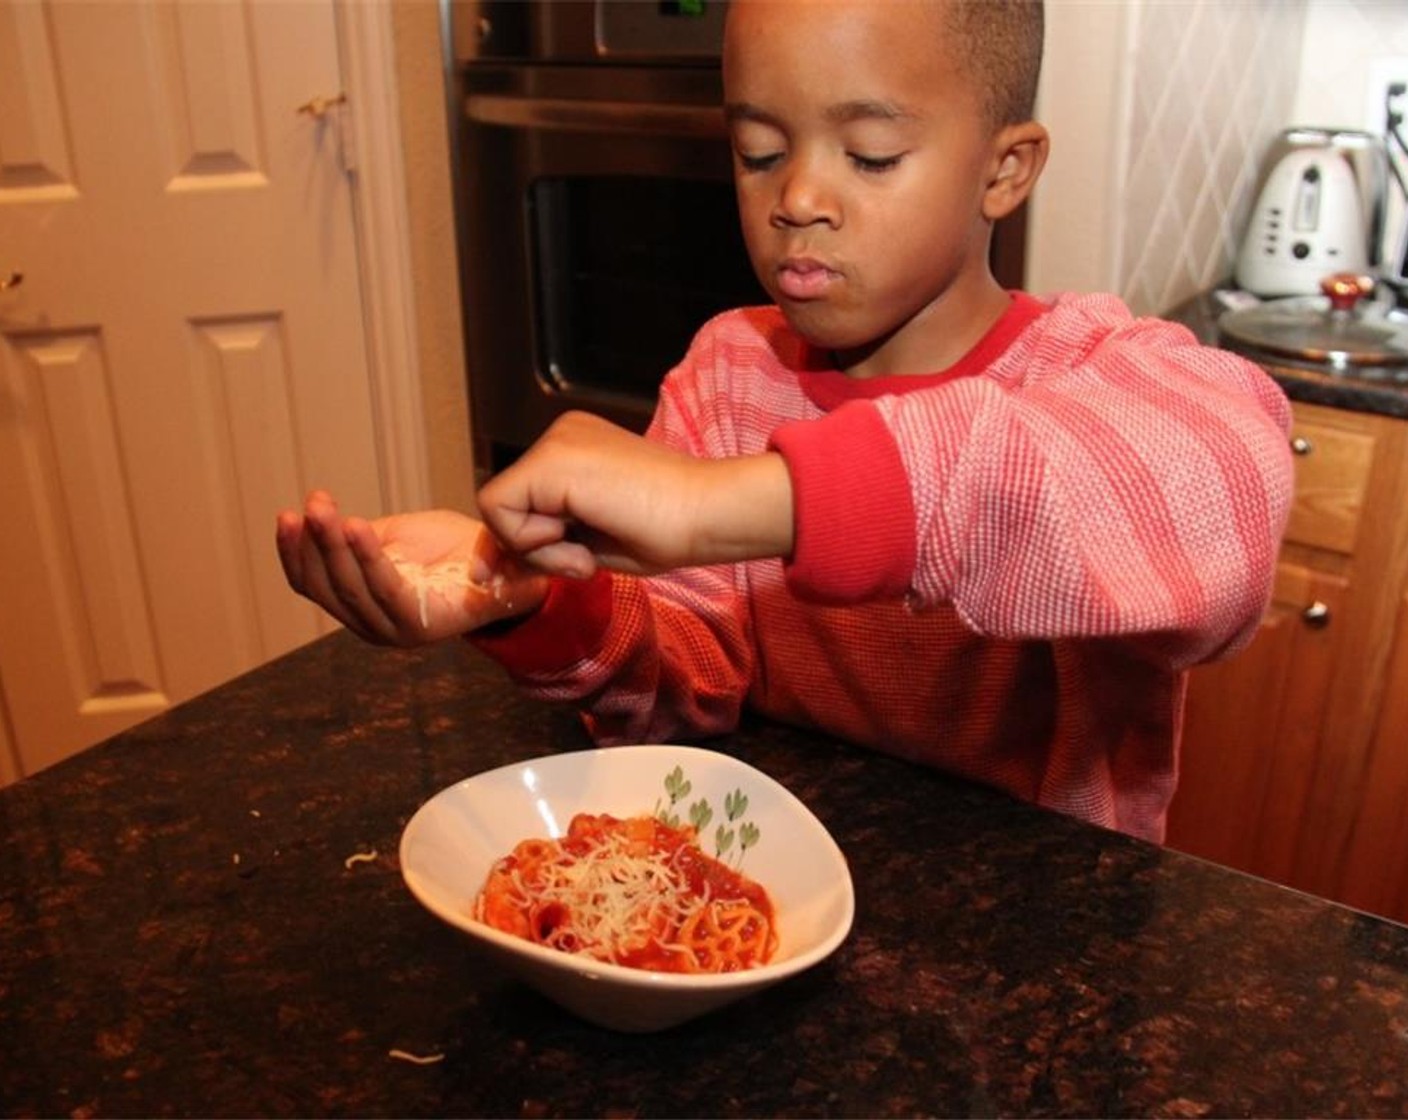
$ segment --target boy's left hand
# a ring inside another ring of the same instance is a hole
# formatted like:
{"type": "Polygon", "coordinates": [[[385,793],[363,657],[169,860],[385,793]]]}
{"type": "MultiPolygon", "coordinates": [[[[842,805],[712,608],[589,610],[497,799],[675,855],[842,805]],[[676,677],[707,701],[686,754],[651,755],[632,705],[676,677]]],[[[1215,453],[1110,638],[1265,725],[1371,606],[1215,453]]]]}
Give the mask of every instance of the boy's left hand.
{"type": "Polygon", "coordinates": [[[493,622],[533,612],[546,596],[548,579],[509,554],[503,554],[483,522],[449,510],[429,510],[372,520],[343,516],[329,493],[316,490],[307,497],[303,511],[282,510],[277,521],[277,546],[286,577],[295,591],[313,601],[361,637],[373,643],[412,646],[466,633],[493,622]]]}
{"type": "Polygon", "coordinates": [[[641,574],[683,567],[790,554],[794,534],[791,480],[781,456],[773,453],[725,459],[698,459],[638,436],[593,415],[569,412],[563,416],[514,464],[490,481],[479,493],[480,513],[501,540],[540,570],[578,577],[589,576],[600,566],[641,574]]]}

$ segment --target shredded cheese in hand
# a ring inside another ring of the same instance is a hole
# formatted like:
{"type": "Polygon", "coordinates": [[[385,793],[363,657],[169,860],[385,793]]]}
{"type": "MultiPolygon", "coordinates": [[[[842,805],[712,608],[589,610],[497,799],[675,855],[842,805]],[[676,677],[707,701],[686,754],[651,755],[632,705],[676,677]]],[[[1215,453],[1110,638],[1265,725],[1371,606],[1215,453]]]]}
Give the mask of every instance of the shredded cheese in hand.
{"type": "Polygon", "coordinates": [[[495,603],[503,603],[504,576],[496,572],[487,585],[471,578],[469,562],[463,561],[444,561],[431,565],[424,565],[398,556],[388,551],[388,555],[398,572],[416,590],[421,627],[428,630],[428,595],[434,593],[448,599],[455,592],[462,593],[471,589],[488,590],[495,603]]]}

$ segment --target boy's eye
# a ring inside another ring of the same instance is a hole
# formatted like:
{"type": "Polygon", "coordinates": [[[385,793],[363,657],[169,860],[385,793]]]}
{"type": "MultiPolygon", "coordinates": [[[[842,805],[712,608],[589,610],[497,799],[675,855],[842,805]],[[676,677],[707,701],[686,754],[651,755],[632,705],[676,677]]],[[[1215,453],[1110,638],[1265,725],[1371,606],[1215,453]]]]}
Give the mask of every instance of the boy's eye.
{"type": "Polygon", "coordinates": [[[860,170],[864,172],[882,172],[891,170],[898,166],[903,157],[903,153],[882,157],[875,157],[865,156],[858,153],[848,153],[853,164],[860,170]]]}
{"type": "Polygon", "coordinates": [[[740,165],[745,171],[764,171],[774,166],[781,159],[781,153],[776,152],[756,155],[739,151],[737,155],[740,165]]]}

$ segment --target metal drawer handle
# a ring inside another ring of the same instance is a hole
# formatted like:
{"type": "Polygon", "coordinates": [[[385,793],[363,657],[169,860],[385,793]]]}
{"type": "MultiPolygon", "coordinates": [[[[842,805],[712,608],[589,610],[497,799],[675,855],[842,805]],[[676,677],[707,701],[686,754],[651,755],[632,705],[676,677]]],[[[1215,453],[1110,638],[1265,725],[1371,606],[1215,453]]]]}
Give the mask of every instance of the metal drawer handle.
{"type": "Polygon", "coordinates": [[[1297,436],[1291,440],[1291,448],[1294,454],[1300,456],[1309,455],[1313,450],[1313,445],[1310,440],[1302,436],[1297,436]]]}
{"type": "Polygon", "coordinates": [[[1328,625],[1330,620],[1330,609],[1328,605],[1321,601],[1316,600],[1302,611],[1302,619],[1305,625],[1313,629],[1322,629],[1328,625]]]}

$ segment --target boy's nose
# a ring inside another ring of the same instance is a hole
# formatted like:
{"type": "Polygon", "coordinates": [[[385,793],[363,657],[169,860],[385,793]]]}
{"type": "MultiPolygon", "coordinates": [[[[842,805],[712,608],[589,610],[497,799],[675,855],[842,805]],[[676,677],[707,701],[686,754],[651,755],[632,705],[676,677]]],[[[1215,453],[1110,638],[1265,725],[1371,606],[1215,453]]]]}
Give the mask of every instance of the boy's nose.
{"type": "Polygon", "coordinates": [[[773,209],[772,220],[776,226],[806,226],[820,222],[835,226],[839,225],[839,204],[835,193],[829,186],[824,176],[815,169],[804,164],[797,164],[784,179],[773,209]]]}

